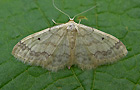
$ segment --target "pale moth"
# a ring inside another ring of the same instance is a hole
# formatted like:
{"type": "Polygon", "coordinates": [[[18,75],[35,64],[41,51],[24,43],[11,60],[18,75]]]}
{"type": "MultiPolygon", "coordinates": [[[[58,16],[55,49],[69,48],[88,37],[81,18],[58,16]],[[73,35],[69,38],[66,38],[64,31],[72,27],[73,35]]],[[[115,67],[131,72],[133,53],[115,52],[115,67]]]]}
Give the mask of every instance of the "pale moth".
{"type": "MultiPolygon", "coordinates": [[[[114,62],[118,60],[127,54],[127,50],[125,46],[120,40],[113,36],[103,32],[91,27],[86,26],[82,24],[74,22],[74,18],[79,15],[92,9],[93,9],[93,7],[83,12],[76,15],[72,18],[67,14],[62,11],[55,6],[54,2],[53,0],[53,4],[56,9],[68,16],[70,20],[67,23],[58,25],[30,35],[26,37],[17,43],[14,47],[12,53],[16,58],[25,63],[32,65],[37,65],[52,71],[56,71],[60,69],[62,69],[66,66],[70,69],[71,65],[76,65],[82,69],[90,69],[95,68],[100,65],[109,64],[114,62]]],[[[55,23],[54,19],[53,22],[55,23]]]]}

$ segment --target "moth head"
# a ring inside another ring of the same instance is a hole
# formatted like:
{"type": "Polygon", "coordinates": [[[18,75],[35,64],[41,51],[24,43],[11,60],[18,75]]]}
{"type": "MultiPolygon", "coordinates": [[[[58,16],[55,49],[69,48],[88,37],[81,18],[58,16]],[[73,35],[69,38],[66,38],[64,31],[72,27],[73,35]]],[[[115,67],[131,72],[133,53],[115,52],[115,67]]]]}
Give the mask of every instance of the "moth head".
{"type": "Polygon", "coordinates": [[[68,23],[67,30],[70,31],[77,30],[78,28],[74,21],[69,21],[68,23]]]}

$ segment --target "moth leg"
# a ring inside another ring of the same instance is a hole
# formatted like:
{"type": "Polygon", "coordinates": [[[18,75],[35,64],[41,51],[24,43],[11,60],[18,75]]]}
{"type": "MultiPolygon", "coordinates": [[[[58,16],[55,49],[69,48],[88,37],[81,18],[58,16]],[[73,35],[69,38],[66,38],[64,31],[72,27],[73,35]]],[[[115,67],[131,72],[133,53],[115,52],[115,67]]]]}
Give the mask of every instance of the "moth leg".
{"type": "Polygon", "coordinates": [[[78,24],[82,23],[81,22],[81,19],[80,19],[78,24]]]}
{"type": "Polygon", "coordinates": [[[60,24],[64,24],[62,23],[56,23],[52,18],[52,22],[55,24],[59,25],[60,24]]]}

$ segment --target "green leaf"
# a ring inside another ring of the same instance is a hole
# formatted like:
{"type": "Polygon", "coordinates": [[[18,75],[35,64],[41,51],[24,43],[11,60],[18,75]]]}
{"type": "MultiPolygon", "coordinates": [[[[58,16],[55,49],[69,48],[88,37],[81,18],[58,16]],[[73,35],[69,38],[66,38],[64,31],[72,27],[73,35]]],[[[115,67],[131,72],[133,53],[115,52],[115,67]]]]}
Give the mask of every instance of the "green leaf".
{"type": "MultiPolygon", "coordinates": [[[[128,50],[128,55],[116,63],[111,65],[107,65],[101,66],[96,69],[92,70],[87,70],[83,71],[76,66],[72,66],[70,70],[66,68],[57,72],[51,72],[41,68],[42,67],[30,66],[22,63],[17,60],[11,55],[12,49],[16,43],[25,37],[36,32],[55,25],[51,20],[53,19],[59,23],[65,23],[68,21],[68,17],[61,13],[53,7],[52,0],[0,0],[0,89],[3,90],[43,90],[41,89],[48,90],[140,90],[140,30],[140,0],[55,0],[55,5],[62,10],[67,13],[72,17],[76,14],[88,9],[89,8],[98,4],[98,6],[92,10],[81,15],[84,16],[88,19],[86,20],[83,19],[81,23],[88,26],[93,27],[110,34],[120,39],[126,46],[128,50]]],[[[78,21],[75,17],[75,21],[78,22],[78,21]]]]}

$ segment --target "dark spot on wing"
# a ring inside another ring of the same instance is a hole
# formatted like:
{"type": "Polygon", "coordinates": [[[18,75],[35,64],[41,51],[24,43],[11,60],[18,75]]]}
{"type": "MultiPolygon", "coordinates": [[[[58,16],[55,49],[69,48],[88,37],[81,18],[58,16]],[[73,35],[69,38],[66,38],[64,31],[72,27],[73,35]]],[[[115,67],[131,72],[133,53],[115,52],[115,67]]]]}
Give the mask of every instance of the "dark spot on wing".
{"type": "Polygon", "coordinates": [[[104,40],[104,37],[102,37],[102,40],[104,40]]]}
{"type": "Polygon", "coordinates": [[[40,40],[40,38],[37,39],[40,40]]]}

